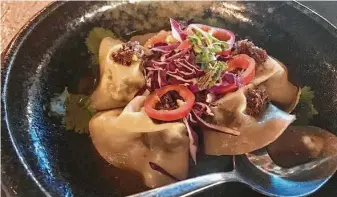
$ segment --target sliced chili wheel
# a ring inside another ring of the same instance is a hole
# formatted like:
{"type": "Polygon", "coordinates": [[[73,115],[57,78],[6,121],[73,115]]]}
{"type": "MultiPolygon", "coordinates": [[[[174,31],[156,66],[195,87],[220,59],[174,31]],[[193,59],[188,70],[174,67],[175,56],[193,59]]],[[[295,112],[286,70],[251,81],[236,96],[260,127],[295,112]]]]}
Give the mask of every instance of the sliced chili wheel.
{"type": "MultiPolygon", "coordinates": [[[[229,70],[242,69],[244,70],[243,73],[239,76],[243,85],[245,85],[249,83],[254,79],[255,75],[255,64],[256,64],[254,59],[245,54],[240,54],[232,57],[228,62],[228,68],[229,70]]],[[[234,83],[227,86],[214,88],[216,93],[221,94],[225,94],[236,90],[239,88],[237,84],[235,83],[234,83]]]]}
{"type": "Polygon", "coordinates": [[[183,118],[188,115],[188,114],[191,110],[193,106],[195,101],[195,97],[193,93],[186,87],[181,85],[169,85],[162,88],[155,90],[145,101],[144,105],[144,109],[148,116],[150,117],[158,120],[169,121],[177,120],[183,118]],[[177,109],[169,110],[159,110],[155,109],[157,103],[160,102],[160,98],[169,91],[171,91],[172,90],[177,91],[179,94],[184,100],[183,104],[180,105],[177,109]]]}
{"type": "Polygon", "coordinates": [[[255,64],[256,64],[254,59],[245,54],[238,54],[240,55],[236,55],[231,58],[228,63],[228,67],[230,70],[239,69],[244,69],[244,72],[240,75],[243,85],[245,85],[247,84],[254,79],[255,75],[255,64]]]}
{"type": "Polygon", "coordinates": [[[166,43],[166,39],[170,34],[171,36],[171,31],[169,31],[161,30],[159,33],[149,39],[144,45],[145,48],[150,48],[154,45],[158,43],[166,43]]]}

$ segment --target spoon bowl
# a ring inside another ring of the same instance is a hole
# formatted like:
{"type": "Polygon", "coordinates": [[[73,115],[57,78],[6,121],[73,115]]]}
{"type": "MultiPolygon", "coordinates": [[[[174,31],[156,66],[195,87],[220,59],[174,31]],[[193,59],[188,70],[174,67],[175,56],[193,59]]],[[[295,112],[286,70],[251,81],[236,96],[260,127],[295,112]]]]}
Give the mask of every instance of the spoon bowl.
{"type": "Polygon", "coordinates": [[[267,196],[298,197],[309,195],[316,191],[333,176],[337,169],[337,150],[336,146],[337,142],[337,137],[325,131],[320,131],[324,136],[328,136],[331,146],[328,154],[318,158],[310,162],[290,168],[283,168],[275,164],[270,157],[265,148],[243,155],[233,156],[234,171],[228,172],[214,173],[186,180],[178,182],[173,184],[137,194],[128,197],[139,197],[152,196],[165,197],[188,196],[195,194],[207,189],[226,182],[240,182],[249,186],[254,190],[267,196]]]}
{"type": "Polygon", "coordinates": [[[256,153],[250,153],[243,156],[236,156],[234,160],[235,164],[235,170],[240,178],[240,182],[247,184],[253,189],[263,194],[269,196],[296,197],[309,195],[317,190],[333,176],[337,169],[337,154],[331,157],[321,158],[308,163],[293,167],[294,168],[283,168],[273,163],[267,152],[263,150],[256,153]]]}

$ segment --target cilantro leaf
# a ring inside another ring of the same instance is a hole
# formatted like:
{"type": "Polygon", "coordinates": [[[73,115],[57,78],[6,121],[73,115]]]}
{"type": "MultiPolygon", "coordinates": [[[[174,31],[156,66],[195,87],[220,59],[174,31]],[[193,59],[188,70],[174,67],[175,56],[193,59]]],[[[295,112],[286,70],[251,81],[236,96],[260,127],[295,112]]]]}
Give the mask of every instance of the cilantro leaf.
{"type": "Polygon", "coordinates": [[[50,112],[49,115],[58,117],[62,117],[62,122],[65,124],[66,130],[72,130],[79,133],[88,133],[88,128],[89,122],[92,116],[97,112],[89,107],[90,101],[89,96],[78,94],[72,94],[68,92],[68,88],[66,86],[64,90],[61,94],[56,94],[51,100],[49,108],[50,112]]]}
{"type": "Polygon", "coordinates": [[[314,116],[318,114],[318,112],[315,107],[313,103],[314,93],[309,86],[303,86],[305,87],[301,88],[301,93],[298,105],[296,107],[295,112],[297,119],[294,123],[294,124],[299,125],[308,125],[310,121],[313,117],[314,116]]]}
{"type": "Polygon", "coordinates": [[[99,27],[94,27],[89,33],[87,37],[85,42],[88,49],[93,55],[96,63],[97,61],[98,63],[99,47],[101,42],[105,37],[109,37],[116,38],[115,34],[111,31],[110,30],[99,27]]]}
{"type": "Polygon", "coordinates": [[[88,128],[89,122],[92,117],[96,112],[92,109],[89,107],[90,101],[90,100],[89,96],[78,94],[69,94],[66,101],[65,106],[66,104],[66,114],[64,118],[65,126],[66,126],[66,130],[73,130],[78,133],[87,133],[89,132],[88,128]]]}
{"type": "Polygon", "coordinates": [[[312,99],[314,98],[314,91],[311,90],[311,87],[307,86],[305,86],[302,88],[301,89],[300,101],[307,103],[312,103],[312,99]]]}

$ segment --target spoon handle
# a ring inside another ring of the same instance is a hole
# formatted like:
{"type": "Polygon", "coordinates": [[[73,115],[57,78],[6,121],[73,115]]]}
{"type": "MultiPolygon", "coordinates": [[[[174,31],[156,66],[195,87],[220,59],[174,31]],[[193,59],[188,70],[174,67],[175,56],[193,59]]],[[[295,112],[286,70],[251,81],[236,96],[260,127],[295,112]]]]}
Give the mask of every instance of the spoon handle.
{"type": "Polygon", "coordinates": [[[234,170],[230,172],[222,173],[214,173],[194,178],[189,179],[165,186],[144,192],[129,196],[130,197],[183,197],[192,195],[202,191],[206,189],[217,185],[222,183],[229,182],[239,181],[239,176],[238,178],[234,170]]]}

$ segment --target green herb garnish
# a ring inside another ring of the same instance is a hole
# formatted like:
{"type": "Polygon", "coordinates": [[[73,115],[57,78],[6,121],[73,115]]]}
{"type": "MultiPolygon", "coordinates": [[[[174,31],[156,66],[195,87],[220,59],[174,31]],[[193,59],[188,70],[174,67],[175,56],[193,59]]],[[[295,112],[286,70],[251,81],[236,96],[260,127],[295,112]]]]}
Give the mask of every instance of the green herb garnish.
{"type": "Polygon", "coordinates": [[[66,130],[74,130],[75,132],[82,133],[87,133],[89,132],[88,128],[89,122],[92,117],[96,112],[95,110],[91,109],[89,105],[90,103],[90,97],[85,95],[77,94],[69,94],[69,95],[66,100],[66,116],[64,117],[65,127],[66,125],[66,130]]]}
{"type": "Polygon", "coordinates": [[[208,66],[208,70],[212,72],[213,73],[212,78],[212,80],[209,85],[211,86],[216,84],[216,82],[220,79],[221,75],[222,72],[227,68],[227,64],[224,62],[218,61],[215,61],[211,62],[208,66]]]}
{"type": "Polygon", "coordinates": [[[56,94],[55,97],[51,98],[50,106],[49,107],[50,111],[49,115],[53,116],[62,117],[63,119],[63,123],[65,124],[66,130],[71,130],[80,133],[88,133],[88,128],[89,122],[92,117],[96,112],[96,111],[90,108],[90,97],[85,95],[79,94],[72,94],[68,92],[68,88],[66,86],[64,90],[61,94],[56,94]]]}
{"type": "Polygon", "coordinates": [[[193,49],[196,53],[196,62],[201,64],[201,68],[207,72],[207,80],[201,80],[203,81],[207,81],[205,87],[209,87],[215,84],[220,78],[223,71],[227,68],[227,64],[224,62],[216,60],[216,53],[227,50],[229,47],[228,43],[219,40],[213,36],[209,33],[204,31],[195,25],[191,25],[192,31],[193,29],[193,34],[189,35],[188,38],[192,45],[193,49]]]}
{"type": "Polygon", "coordinates": [[[110,30],[99,27],[94,27],[89,33],[87,39],[86,37],[86,42],[85,42],[88,49],[93,55],[95,57],[93,57],[96,63],[98,63],[99,51],[99,47],[101,42],[105,37],[109,37],[116,38],[115,34],[111,31],[110,30]]]}
{"type": "Polygon", "coordinates": [[[297,119],[294,123],[294,124],[299,125],[308,125],[310,120],[316,115],[318,114],[318,112],[315,108],[313,102],[314,95],[314,91],[312,91],[310,87],[306,86],[305,85],[302,89],[301,87],[301,93],[300,97],[299,102],[295,110],[295,112],[297,119]]]}

